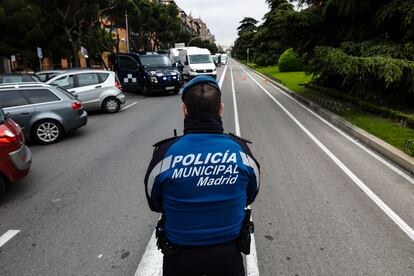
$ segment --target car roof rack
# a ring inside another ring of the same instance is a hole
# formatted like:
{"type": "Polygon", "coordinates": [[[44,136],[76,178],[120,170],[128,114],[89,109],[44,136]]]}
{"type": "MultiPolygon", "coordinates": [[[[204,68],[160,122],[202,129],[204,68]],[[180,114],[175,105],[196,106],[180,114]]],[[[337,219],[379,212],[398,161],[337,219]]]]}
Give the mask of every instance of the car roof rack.
{"type": "Polygon", "coordinates": [[[15,88],[30,88],[45,87],[49,87],[50,85],[44,83],[38,82],[23,82],[25,83],[19,82],[21,83],[10,83],[0,84],[0,90],[15,88]]]}

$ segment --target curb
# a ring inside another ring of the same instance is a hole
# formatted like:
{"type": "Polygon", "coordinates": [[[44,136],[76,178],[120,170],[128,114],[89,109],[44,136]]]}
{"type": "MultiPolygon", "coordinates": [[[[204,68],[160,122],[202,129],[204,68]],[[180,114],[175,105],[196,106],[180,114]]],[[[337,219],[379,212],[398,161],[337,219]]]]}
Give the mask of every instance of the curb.
{"type": "Polygon", "coordinates": [[[280,89],[294,98],[306,106],[337,127],[371,148],[399,166],[414,175],[414,159],[398,149],[360,128],[352,124],[335,114],[323,108],[317,104],[301,96],[279,83],[279,81],[273,77],[267,74],[263,74],[248,66],[252,70],[275,85],[280,89]]]}

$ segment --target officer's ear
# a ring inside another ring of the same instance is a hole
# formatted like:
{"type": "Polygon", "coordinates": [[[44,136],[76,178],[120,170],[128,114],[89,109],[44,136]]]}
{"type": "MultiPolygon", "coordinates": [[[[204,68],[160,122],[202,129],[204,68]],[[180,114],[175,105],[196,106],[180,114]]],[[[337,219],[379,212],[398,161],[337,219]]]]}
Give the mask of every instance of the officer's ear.
{"type": "Polygon", "coordinates": [[[187,108],[183,102],[182,109],[183,113],[185,117],[188,117],[189,114],[187,108]]]}
{"type": "Polygon", "coordinates": [[[220,115],[223,115],[224,111],[224,104],[225,103],[221,102],[220,107],[220,115]]]}

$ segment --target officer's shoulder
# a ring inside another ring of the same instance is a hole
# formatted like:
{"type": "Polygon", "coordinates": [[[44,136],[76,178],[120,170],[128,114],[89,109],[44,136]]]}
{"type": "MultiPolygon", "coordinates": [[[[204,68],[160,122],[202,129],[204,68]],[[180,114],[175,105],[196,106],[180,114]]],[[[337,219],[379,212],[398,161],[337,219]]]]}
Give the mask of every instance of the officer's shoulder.
{"type": "Polygon", "coordinates": [[[228,136],[230,136],[230,137],[242,142],[250,144],[251,144],[253,143],[249,140],[245,138],[239,136],[233,133],[229,133],[228,136]]]}
{"type": "Polygon", "coordinates": [[[175,137],[171,137],[160,141],[154,144],[153,147],[158,148],[164,145],[166,145],[174,142],[182,137],[183,136],[173,136],[175,137]]]}

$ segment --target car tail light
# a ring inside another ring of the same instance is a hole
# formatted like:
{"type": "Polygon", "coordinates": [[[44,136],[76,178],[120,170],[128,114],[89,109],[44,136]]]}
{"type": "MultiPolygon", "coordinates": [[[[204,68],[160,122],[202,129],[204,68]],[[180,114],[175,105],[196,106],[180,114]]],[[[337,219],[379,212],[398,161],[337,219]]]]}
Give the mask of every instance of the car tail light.
{"type": "Polygon", "coordinates": [[[16,142],[18,139],[18,137],[11,131],[6,127],[4,126],[0,126],[0,144],[7,144],[16,142]]]}
{"type": "Polygon", "coordinates": [[[82,106],[81,102],[73,102],[71,106],[73,108],[71,109],[78,110],[82,108],[82,106]]]}
{"type": "Polygon", "coordinates": [[[115,87],[122,91],[123,89],[121,83],[117,80],[115,80],[115,87]]]}

